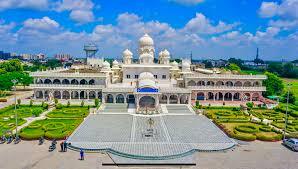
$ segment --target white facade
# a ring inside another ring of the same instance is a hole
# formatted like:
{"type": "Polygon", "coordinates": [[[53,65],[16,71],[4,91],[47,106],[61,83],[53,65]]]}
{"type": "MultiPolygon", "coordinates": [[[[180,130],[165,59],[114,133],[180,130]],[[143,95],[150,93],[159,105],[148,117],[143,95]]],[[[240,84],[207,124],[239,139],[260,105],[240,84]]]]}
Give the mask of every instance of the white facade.
{"type": "Polygon", "coordinates": [[[33,86],[36,99],[45,99],[49,98],[50,92],[55,98],[62,99],[88,99],[101,98],[102,102],[117,103],[135,103],[137,110],[141,112],[148,109],[158,110],[161,104],[189,104],[195,100],[216,101],[258,101],[262,96],[262,92],[266,90],[262,85],[262,81],[267,77],[262,75],[243,75],[223,74],[210,70],[202,69],[191,71],[191,61],[182,59],[182,63],[170,62],[170,52],[165,49],[159,52],[158,57],[158,63],[154,63],[155,48],[153,39],[146,33],[139,41],[139,47],[138,51],[139,59],[135,64],[133,61],[133,54],[128,48],[122,52],[123,59],[122,63],[115,60],[112,65],[106,61],[102,60],[87,60],[87,65],[80,68],[59,69],[48,71],[31,73],[35,80],[33,86]]]}

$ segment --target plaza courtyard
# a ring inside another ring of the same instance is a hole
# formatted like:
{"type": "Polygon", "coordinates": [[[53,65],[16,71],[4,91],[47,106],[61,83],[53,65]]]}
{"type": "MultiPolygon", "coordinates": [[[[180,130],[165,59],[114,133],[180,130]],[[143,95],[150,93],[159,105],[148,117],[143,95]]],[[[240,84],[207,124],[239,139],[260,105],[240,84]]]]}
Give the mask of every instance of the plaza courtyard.
{"type": "Polygon", "coordinates": [[[110,153],[111,157],[115,163],[157,163],[194,164],[192,156],[195,151],[214,151],[225,150],[234,147],[236,142],[231,139],[207,118],[205,116],[195,115],[188,105],[164,105],[162,114],[148,115],[129,113],[129,109],[120,104],[112,106],[107,104],[104,109],[95,114],[89,115],[73,134],[68,138],[67,142],[71,143],[71,148],[75,150],[83,149],[87,151],[98,152],[105,152],[110,153]]]}

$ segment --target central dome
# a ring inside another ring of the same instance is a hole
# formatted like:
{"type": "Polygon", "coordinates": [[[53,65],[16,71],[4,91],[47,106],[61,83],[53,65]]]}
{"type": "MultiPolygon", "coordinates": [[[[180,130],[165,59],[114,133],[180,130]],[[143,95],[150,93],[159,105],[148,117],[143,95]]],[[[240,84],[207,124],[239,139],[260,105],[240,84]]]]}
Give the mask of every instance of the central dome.
{"type": "Polygon", "coordinates": [[[154,75],[150,72],[142,72],[141,74],[140,72],[139,79],[154,79],[154,75]]]}
{"type": "Polygon", "coordinates": [[[152,38],[147,34],[146,34],[140,38],[139,41],[140,46],[153,46],[154,44],[154,42],[152,38]]]}

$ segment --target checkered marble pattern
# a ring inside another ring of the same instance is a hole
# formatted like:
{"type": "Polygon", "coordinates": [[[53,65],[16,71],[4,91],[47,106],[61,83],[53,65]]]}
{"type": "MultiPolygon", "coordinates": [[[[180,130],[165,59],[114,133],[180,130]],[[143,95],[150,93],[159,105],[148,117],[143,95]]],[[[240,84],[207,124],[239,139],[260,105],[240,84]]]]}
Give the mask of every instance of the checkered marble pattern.
{"type": "Polygon", "coordinates": [[[170,105],[166,105],[167,111],[168,109],[168,113],[173,114],[193,114],[189,109],[187,105],[179,105],[181,104],[177,105],[172,105],[168,104],[170,105]]]}
{"type": "MultiPolygon", "coordinates": [[[[226,135],[205,116],[193,115],[178,115],[170,114],[174,110],[170,109],[168,115],[158,116],[152,117],[154,116],[136,116],[128,114],[105,114],[89,115],[76,131],[71,135],[67,141],[70,142],[73,148],[81,148],[94,151],[106,151],[116,155],[128,158],[146,160],[151,159],[166,160],[176,158],[182,158],[187,155],[189,155],[195,151],[214,151],[227,149],[233,147],[236,143],[226,135]],[[153,137],[145,137],[144,133],[148,132],[147,129],[153,129],[153,137]],[[148,121],[150,117],[155,123],[150,127],[148,121]]],[[[184,109],[189,109],[185,105],[184,109]]],[[[191,110],[183,110],[186,112],[191,110]]]]}

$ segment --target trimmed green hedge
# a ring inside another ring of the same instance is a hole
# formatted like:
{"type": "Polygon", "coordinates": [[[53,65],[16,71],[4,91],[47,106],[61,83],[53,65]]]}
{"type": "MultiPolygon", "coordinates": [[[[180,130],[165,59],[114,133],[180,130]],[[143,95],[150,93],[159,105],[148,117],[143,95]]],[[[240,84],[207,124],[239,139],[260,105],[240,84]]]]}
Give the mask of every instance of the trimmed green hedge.
{"type": "Polygon", "coordinates": [[[266,126],[264,125],[260,127],[259,126],[259,130],[265,132],[271,132],[272,130],[270,126],[266,126]]]}
{"type": "Polygon", "coordinates": [[[25,140],[32,140],[39,139],[39,138],[44,136],[44,131],[42,130],[35,130],[27,129],[23,129],[22,131],[21,129],[20,136],[21,138],[25,140]]]}
{"type": "Polygon", "coordinates": [[[43,129],[46,131],[58,130],[62,130],[65,129],[66,125],[64,123],[60,122],[50,122],[52,123],[48,123],[44,125],[43,124],[43,129]]]}
{"type": "Polygon", "coordinates": [[[260,133],[256,133],[256,136],[258,140],[265,141],[278,141],[282,139],[282,134],[267,135],[267,134],[260,133]]]}
{"type": "Polygon", "coordinates": [[[59,130],[57,131],[49,131],[45,132],[45,137],[48,139],[64,139],[68,134],[68,132],[67,131],[59,130]]]}
{"type": "Polygon", "coordinates": [[[243,133],[236,131],[234,131],[234,132],[231,136],[236,139],[246,141],[252,141],[256,140],[257,137],[255,135],[251,134],[243,133]]]}
{"type": "Polygon", "coordinates": [[[249,133],[254,133],[258,132],[258,128],[256,126],[248,125],[238,125],[240,126],[236,126],[235,129],[240,132],[249,133]]]}

